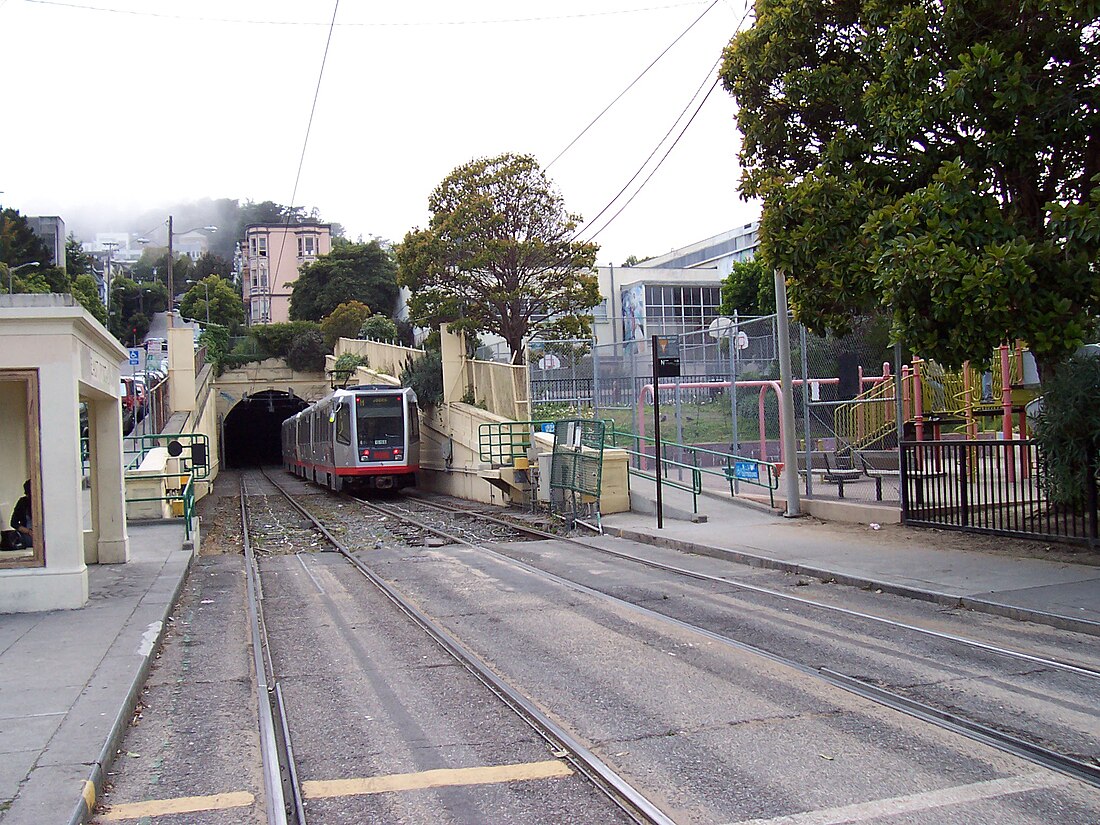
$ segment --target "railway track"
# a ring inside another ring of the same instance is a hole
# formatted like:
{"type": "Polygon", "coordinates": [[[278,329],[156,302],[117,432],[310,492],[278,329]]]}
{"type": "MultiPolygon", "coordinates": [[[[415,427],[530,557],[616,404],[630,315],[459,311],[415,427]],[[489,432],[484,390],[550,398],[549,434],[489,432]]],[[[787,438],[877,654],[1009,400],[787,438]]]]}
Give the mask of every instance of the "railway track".
{"type": "MultiPolygon", "coordinates": [[[[254,661],[261,700],[260,732],[269,825],[305,825],[306,812],[291,739],[291,730],[271,654],[263,612],[263,597],[259,574],[259,555],[252,545],[263,545],[268,555],[298,553],[304,548],[317,550],[319,535],[329,548],[341,554],[394,605],[547,742],[556,758],[565,760],[633,822],[670,825],[673,820],[529,699],[486,666],[474,653],[355,557],[335,532],[299,504],[287,491],[264,473],[247,473],[241,479],[241,517],[244,528],[250,621],[253,627],[254,661]]],[[[426,536],[437,536],[440,532],[396,518],[375,531],[375,540],[418,546],[426,536]]],[[[504,536],[505,530],[497,525],[489,532],[504,536]]]]}
{"type": "MultiPolygon", "coordinates": [[[[1014,664],[1056,672],[1095,685],[1100,684],[1100,669],[1083,663],[1060,660],[915,625],[861,611],[821,603],[769,588],[706,574],[602,546],[593,541],[566,538],[481,513],[448,507],[417,496],[410,502],[380,504],[373,502],[362,505],[388,518],[406,520],[424,531],[433,532],[447,542],[475,547],[506,562],[570,588],[609,601],[645,615],[673,623],[707,639],[780,663],[865,699],[1090,784],[1100,788],[1100,767],[1095,754],[1081,755],[1061,752],[1038,736],[1019,735],[1000,728],[994,721],[972,718],[966,714],[921,700],[868,679],[851,676],[824,664],[809,664],[805,661],[657,611],[553,573],[513,557],[493,542],[466,537],[481,532],[462,526],[461,522],[486,522],[504,531],[524,534],[525,538],[565,542],[615,558],[695,581],[721,584],[802,608],[835,614],[898,632],[924,637],[949,646],[977,652],[1014,664]],[[444,522],[431,514],[446,514],[444,522]],[[457,517],[461,521],[456,530],[453,520],[457,517]]],[[[1094,730],[1100,726],[1100,716],[1094,709],[1094,730]]]]}

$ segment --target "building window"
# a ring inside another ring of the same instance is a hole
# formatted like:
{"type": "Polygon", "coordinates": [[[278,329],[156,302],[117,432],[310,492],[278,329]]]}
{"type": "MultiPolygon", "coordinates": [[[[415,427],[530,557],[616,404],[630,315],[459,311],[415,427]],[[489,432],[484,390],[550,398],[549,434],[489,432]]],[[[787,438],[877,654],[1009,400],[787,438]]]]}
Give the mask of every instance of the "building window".
{"type": "Polygon", "coordinates": [[[267,240],[266,236],[261,236],[256,239],[257,243],[257,254],[261,257],[267,257],[267,240]]]}
{"type": "Polygon", "coordinates": [[[249,252],[251,256],[255,257],[257,253],[257,246],[256,237],[249,237],[249,252]]]}

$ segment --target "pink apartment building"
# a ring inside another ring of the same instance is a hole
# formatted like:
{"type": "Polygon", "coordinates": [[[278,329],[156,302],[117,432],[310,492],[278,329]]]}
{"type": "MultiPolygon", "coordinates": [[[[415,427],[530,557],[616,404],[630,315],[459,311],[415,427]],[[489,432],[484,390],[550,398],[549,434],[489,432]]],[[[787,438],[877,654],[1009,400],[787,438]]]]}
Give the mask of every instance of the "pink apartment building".
{"type": "Polygon", "coordinates": [[[289,321],[289,303],[292,283],[298,278],[300,267],[331,251],[331,224],[307,223],[297,224],[251,225],[246,227],[242,247],[241,272],[246,321],[250,325],[289,321]]]}

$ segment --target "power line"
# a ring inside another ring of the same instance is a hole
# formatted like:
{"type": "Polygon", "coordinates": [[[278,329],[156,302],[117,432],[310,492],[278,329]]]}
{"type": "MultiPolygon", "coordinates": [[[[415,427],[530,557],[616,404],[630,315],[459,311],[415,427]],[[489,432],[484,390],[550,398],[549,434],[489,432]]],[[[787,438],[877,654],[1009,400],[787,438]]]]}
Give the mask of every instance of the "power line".
{"type": "Polygon", "coordinates": [[[716,78],[700,103],[674,141],[669,147],[658,163],[638,188],[616,212],[606,221],[602,227],[594,232],[589,240],[593,240],[613,222],[645,187],[678,143],[718,84],[720,78],[716,78]]]}
{"type": "MultiPolygon", "coordinates": [[[[675,140],[640,186],[614,214],[589,238],[589,243],[593,240],[611,224],[625,209],[649,182],[684,134],[718,84],[719,78],[715,78],[714,82],[675,140]]],[[[594,218],[586,222],[586,227],[575,233],[575,239],[586,232],[616,202],[635,180],[670,134],[699,93],[706,82],[706,78],[674,121],[668,132],[659,140],[654,149],[627,183],[594,218]]],[[[752,11],[747,0],[746,0],[743,13],[734,30],[739,32],[752,11]]],[[[722,59],[721,54],[708,72],[707,77],[716,69],[722,59]]]]}
{"type": "MultiPolygon", "coordinates": [[[[391,21],[347,22],[336,24],[341,27],[376,28],[407,28],[441,26],[468,26],[514,24],[601,17],[657,11],[701,4],[704,0],[689,0],[685,2],[628,9],[560,15],[473,20],[409,21],[391,21]]],[[[145,10],[122,9],[54,0],[23,0],[27,3],[111,14],[179,21],[249,25],[286,26],[321,26],[328,25],[321,21],[277,20],[249,18],[230,18],[178,15],[145,10]]]]}
{"type": "MultiPolygon", "coordinates": [[[[662,137],[634,174],[619,191],[598,214],[586,222],[586,226],[592,226],[599,220],[628,189],[638,177],[672,133],[677,125],[683,118],[695,100],[696,100],[722,59],[721,55],[708,70],[703,80],[662,137]]],[[[577,234],[577,238],[587,230],[581,229],[577,234]]]]}
{"type": "Polygon", "coordinates": [[[621,92],[562,150],[543,168],[546,172],[604,116],[633,86],[637,84],[654,65],[659,61],[716,5],[719,0],[713,0],[707,8],[677,37],[621,92]]]}
{"type": "MultiPolygon", "coordinates": [[[[286,245],[286,237],[285,230],[288,229],[293,215],[294,206],[317,104],[320,90],[336,20],[340,0],[335,0],[332,18],[330,22],[324,51],[313,98],[302,147],[291,199],[287,209],[283,240],[280,244],[279,254],[274,273],[279,273],[281,262],[286,245]]],[[[269,272],[268,291],[268,299],[270,302],[270,292],[271,278],[275,276],[269,272]]]]}

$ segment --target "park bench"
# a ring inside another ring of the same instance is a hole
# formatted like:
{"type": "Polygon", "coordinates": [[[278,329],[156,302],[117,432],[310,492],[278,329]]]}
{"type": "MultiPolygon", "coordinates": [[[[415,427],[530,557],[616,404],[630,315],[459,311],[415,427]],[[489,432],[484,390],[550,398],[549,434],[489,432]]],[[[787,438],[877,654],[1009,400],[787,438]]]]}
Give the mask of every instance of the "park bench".
{"type": "MultiPolygon", "coordinates": [[[[810,451],[810,471],[822,481],[837,485],[839,498],[844,499],[844,484],[859,481],[863,476],[863,471],[861,467],[853,464],[850,457],[824,451],[810,451]]],[[[798,471],[800,476],[805,477],[807,471],[806,452],[797,452],[798,471]]]]}
{"type": "Polygon", "coordinates": [[[876,500],[882,501],[882,478],[900,479],[900,453],[895,450],[865,450],[855,453],[862,466],[863,472],[869,477],[875,480],[876,488],[876,500]]]}

